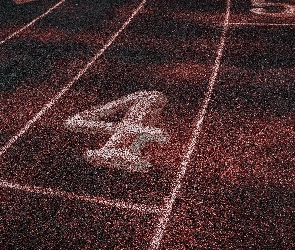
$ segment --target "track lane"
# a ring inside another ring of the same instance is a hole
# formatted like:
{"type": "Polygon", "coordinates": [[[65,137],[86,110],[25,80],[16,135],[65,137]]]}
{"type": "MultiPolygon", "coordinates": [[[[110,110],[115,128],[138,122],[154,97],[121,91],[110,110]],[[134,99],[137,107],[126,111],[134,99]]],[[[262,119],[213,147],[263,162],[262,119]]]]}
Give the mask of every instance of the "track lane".
{"type": "MultiPolygon", "coordinates": [[[[139,204],[154,205],[162,205],[171,192],[183,154],[186,150],[187,143],[193,129],[191,123],[202,104],[214,63],[222,29],[212,26],[196,25],[195,19],[183,24],[183,20],[167,15],[164,9],[166,5],[165,1],[151,1],[132,25],[128,27],[115,43],[77,82],[70,91],[37,122],[3,155],[1,177],[7,180],[16,182],[21,185],[32,185],[95,196],[102,195],[107,199],[121,199],[139,204]],[[96,167],[86,162],[82,155],[85,150],[100,148],[108,140],[108,136],[96,136],[74,133],[65,129],[64,122],[68,117],[98,104],[103,104],[139,90],[153,90],[160,91],[168,97],[169,102],[160,117],[153,117],[158,127],[165,128],[171,135],[171,139],[168,144],[162,146],[155,143],[148,144],[145,150],[145,156],[152,162],[153,170],[147,173],[129,173],[121,169],[110,169],[104,166],[96,167]]],[[[147,249],[154,232],[151,229],[145,237],[135,237],[132,244],[137,244],[140,249],[147,249]]],[[[203,13],[198,9],[195,14],[204,19],[212,13],[212,9],[203,13]]],[[[158,218],[154,217],[150,222],[155,226],[158,218]]],[[[112,244],[105,238],[106,246],[112,244]]],[[[216,7],[216,16],[221,11],[216,7]]],[[[124,241],[121,246],[126,246],[124,241]]],[[[175,10],[170,7],[169,11],[175,10]]]]}
{"type": "Polygon", "coordinates": [[[219,79],[212,97],[207,118],[204,123],[204,129],[196,150],[182,191],[184,195],[176,200],[176,207],[163,244],[163,248],[193,249],[201,246],[210,249],[268,248],[287,249],[295,247],[293,234],[294,228],[293,220],[295,208],[294,197],[294,164],[295,160],[293,147],[295,138],[294,127],[294,68],[293,64],[294,50],[293,27],[245,27],[231,28],[228,38],[229,42],[225,52],[219,79]]]}
{"type": "Polygon", "coordinates": [[[142,239],[149,236],[153,226],[152,221],[157,217],[151,214],[141,215],[132,211],[120,210],[95,204],[57,198],[33,194],[24,196],[21,192],[1,188],[0,199],[1,209],[0,214],[1,218],[0,225],[0,241],[2,249],[20,248],[33,249],[37,246],[41,249],[128,249],[147,249],[147,242],[142,239]]]}
{"type": "Polygon", "coordinates": [[[60,2],[56,0],[45,1],[39,0],[41,1],[36,1],[20,5],[15,4],[12,0],[1,0],[1,7],[0,28],[1,26],[0,33],[0,41],[4,41],[7,37],[21,29],[36,19],[37,19],[60,2]]]}
{"type": "Polygon", "coordinates": [[[1,46],[1,55],[0,59],[1,67],[0,99],[1,107],[0,114],[2,118],[1,122],[0,143],[2,147],[21,128],[52,98],[81,70],[94,55],[102,49],[104,45],[126,20],[138,3],[138,1],[133,1],[126,3],[121,1],[101,2],[89,6],[87,2],[81,3],[77,1],[66,2],[66,3],[36,24],[28,29],[19,36],[5,44],[1,46]]]}

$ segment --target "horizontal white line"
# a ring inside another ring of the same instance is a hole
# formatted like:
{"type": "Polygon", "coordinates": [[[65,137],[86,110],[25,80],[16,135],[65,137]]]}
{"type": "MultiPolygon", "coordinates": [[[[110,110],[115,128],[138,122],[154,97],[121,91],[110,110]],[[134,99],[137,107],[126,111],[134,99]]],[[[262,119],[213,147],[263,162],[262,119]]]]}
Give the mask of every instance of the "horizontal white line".
{"type": "Polygon", "coordinates": [[[0,187],[5,188],[22,191],[28,193],[33,193],[35,194],[58,198],[62,198],[68,200],[77,200],[90,203],[97,204],[102,204],[100,205],[115,207],[120,209],[133,210],[146,214],[151,213],[162,213],[162,208],[155,206],[149,206],[142,204],[129,203],[121,200],[114,200],[106,199],[102,197],[98,197],[85,195],[79,195],[72,192],[68,192],[57,189],[51,188],[47,188],[38,186],[24,185],[19,184],[0,179],[0,187]]]}
{"type": "Polygon", "coordinates": [[[4,39],[5,40],[0,41],[0,45],[1,45],[7,41],[20,33],[29,27],[33,25],[33,24],[47,15],[52,11],[55,9],[64,2],[67,0],[62,0],[55,5],[49,9],[44,13],[33,20],[29,23],[13,33],[4,39]]]}
{"type": "Polygon", "coordinates": [[[237,23],[229,23],[230,26],[295,26],[295,23],[251,23],[243,22],[239,22],[237,23]]]}

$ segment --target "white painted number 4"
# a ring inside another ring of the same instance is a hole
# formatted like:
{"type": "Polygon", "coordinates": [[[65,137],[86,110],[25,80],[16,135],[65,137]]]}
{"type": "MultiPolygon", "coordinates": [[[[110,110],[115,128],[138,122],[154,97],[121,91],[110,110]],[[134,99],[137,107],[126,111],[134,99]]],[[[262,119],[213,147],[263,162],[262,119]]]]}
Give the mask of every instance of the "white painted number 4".
{"type": "Polygon", "coordinates": [[[150,162],[142,157],[142,150],[147,142],[152,141],[162,143],[168,141],[168,135],[163,129],[151,126],[153,120],[158,122],[160,112],[167,102],[167,98],[162,93],[155,91],[140,91],[123,97],[117,100],[108,103],[102,106],[97,106],[83,112],[77,114],[69,118],[65,123],[66,127],[76,132],[91,133],[95,134],[106,133],[112,135],[107,142],[101,149],[93,150],[87,150],[84,154],[85,159],[95,166],[107,166],[121,168],[131,171],[135,171],[146,172],[151,166],[150,162]],[[117,117],[121,114],[121,118],[117,117]]]}
{"type": "Polygon", "coordinates": [[[264,0],[252,0],[252,7],[251,12],[255,13],[255,14],[271,16],[272,17],[290,17],[295,15],[295,7],[289,4],[283,3],[279,3],[275,2],[275,3],[268,2],[264,0]]]}

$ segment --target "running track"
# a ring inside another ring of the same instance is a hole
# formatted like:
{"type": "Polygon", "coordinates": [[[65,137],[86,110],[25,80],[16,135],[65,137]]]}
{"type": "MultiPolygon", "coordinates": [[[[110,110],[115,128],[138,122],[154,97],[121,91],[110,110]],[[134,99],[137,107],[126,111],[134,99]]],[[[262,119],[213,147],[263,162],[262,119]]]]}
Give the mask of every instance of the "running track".
{"type": "Polygon", "coordinates": [[[228,1],[184,1],[180,3],[173,1],[82,1],[65,1],[35,2],[20,6],[5,2],[7,18],[1,19],[1,138],[1,182],[0,241],[4,249],[229,249],[250,248],[290,249],[294,247],[294,112],[294,30],[295,16],[255,14],[250,2],[228,1]],[[83,159],[84,150],[101,148],[110,138],[106,135],[75,133],[65,128],[64,123],[67,118],[95,106],[104,104],[137,91],[160,91],[169,101],[155,121],[156,126],[166,129],[171,138],[166,144],[150,143],[144,148],[144,155],[154,166],[147,174],[102,166],[95,167],[83,159]]]}

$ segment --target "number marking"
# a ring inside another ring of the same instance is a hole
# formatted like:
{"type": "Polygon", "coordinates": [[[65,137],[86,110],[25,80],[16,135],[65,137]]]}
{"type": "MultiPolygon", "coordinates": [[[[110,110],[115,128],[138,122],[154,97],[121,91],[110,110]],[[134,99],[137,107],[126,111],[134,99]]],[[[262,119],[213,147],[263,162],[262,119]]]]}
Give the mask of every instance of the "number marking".
{"type": "Polygon", "coordinates": [[[252,6],[253,6],[250,11],[256,14],[261,15],[265,15],[273,17],[287,17],[294,16],[295,14],[295,7],[289,4],[281,3],[273,3],[267,2],[264,0],[252,0],[252,6]],[[278,11],[271,11],[271,9],[278,9],[278,11]]]}
{"type": "Polygon", "coordinates": [[[141,151],[147,143],[152,141],[160,143],[165,143],[168,139],[168,135],[163,129],[150,126],[150,118],[158,119],[157,115],[167,103],[167,98],[161,93],[157,91],[141,91],[123,97],[117,100],[108,103],[102,106],[97,106],[69,118],[65,123],[66,127],[76,132],[90,133],[97,134],[104,133],[111,134],[110,138],[102,148],[97,150],[87,150],[84,155],[85,159],[93,165],[98,166],[102,166],[106,165],[112,167],[119,167],[133,172],[138,171],[145,172],[153,166],[145,159],[143,159],[141,151]],[[121,121],[106,121],[118,114],[123,114],[121,121]]]}

